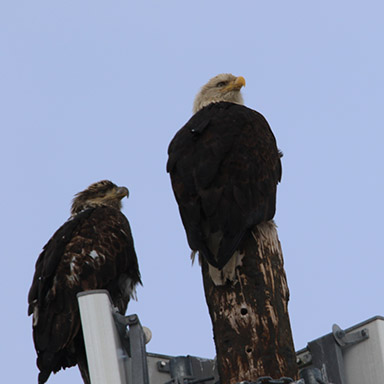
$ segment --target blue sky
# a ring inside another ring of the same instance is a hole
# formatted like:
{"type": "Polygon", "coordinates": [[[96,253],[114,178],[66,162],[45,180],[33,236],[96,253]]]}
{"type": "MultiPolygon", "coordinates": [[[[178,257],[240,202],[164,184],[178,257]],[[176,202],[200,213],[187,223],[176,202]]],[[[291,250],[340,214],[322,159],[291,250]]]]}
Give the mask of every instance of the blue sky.
{"type": "MultiPolygon", "coordinates": [[[[137,313],[154,334],[147,351],[173,355],[214,356],[214,344],[198,266],[191,267],[187,242],[165,168],[168,144],[178,129],[191,117],[194,95],[210,77],[223,72],[244,76],[248,84],[243,92],[246,105],[263,113],[272,127],[283,154],[283,179],[278,191],[277,221],[291,296],[289,308],[296,350],[304,347],[307,342],[329,332],[334,322],[345,328],[372,316],[384,314],[382,277],[383,273],[382,229],[384,181],[382,163],[384,66],[382,18],[384,7],[381,1],[264,2],[258,1],[142,1],[15,1],[0,4],[0,122],[2,133],[0,157],[2,173],[1,223],[2,261],[1,301],[3,305],[0,332],[1,382],[35,382],[37,373],[26,300],[37,256],[54,231],[68,218],[72,196],[92,183],[107,178],[130,189],[130,198],[124,202],[124,212],[130,220],[144,284],[138,291],[139,301],[130,305],[127,313],[137,313]]],[[[76,368],[51,376],[50,383],[82,383],[76,368]]]]}

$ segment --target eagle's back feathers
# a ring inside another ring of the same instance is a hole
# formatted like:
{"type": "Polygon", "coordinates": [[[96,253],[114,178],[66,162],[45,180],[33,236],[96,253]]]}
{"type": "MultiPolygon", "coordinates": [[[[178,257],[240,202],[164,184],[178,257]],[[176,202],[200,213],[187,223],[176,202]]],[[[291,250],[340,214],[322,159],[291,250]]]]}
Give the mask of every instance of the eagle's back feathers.
{"type": "Polygon", "coordinates": [[[213,267],[222,268],[241,245],[242,239],[255,225],[272,219],[275,213],[276,197],[276,187],[281,178],[281,153],[278,151],[275,138],[265,118],[259,113],[242,105],[226,102],[211,103],[199,111],[177,132],[168,149],[169,157],[166,170],[170,173],[173,188],[190,247],[201,253],[213,267]],[[214,245],[210,244],[214,234],[219,235],[220,241],[214,245]]]}
{"type": "Polygon", "coordinates": [[[85,210],[72,217],[62,226],[55,233],[45,246],[36,263],[36,269],[28,299],[29,306],[28,313],[33,315],[33,333],[35,345],[38,354],[37,363],[40,370],[39,383],[44,383],[48,378],[50,373],[79,363],[84,378],[86,367],[85,353],[76,294],[81,291],[95,289],[108,289],[114,305],[124,314],[130,298],[134,293],[135,286],[141,281],[129,223],[125,216],[117,209],[105,206],[85,210]],[[85,368],[81,367],[81,361],[85,368]]]}

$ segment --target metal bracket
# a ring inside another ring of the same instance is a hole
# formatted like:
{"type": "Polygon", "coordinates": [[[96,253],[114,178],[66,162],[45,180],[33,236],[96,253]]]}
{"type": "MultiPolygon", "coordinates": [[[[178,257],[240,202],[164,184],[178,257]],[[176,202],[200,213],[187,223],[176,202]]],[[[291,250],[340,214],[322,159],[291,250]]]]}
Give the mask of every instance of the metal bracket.
{"type": "Polygon", "coordinates": [[[346,332],[340,328],[336,323],[332,327],[332,332],[335,339],[337,343],[342,349],[346,348],[363,341],[369,338],[369,332],[367,328],[365,328],[359,331],[351,333],[346,334],[346,332]]]}
{"type": "Polygon", "coordinates": [[[117,312],[113,314],[118,332],[119,332],[122,343],[128,355],[126,366],[127,367],[126,372],[130,378],[129,383],[136,384],[149,384],[149,380],[145,342],[145,335],[137,315],[135,314],[127,316],[123,316],[117,312]]]}
{"type": "Polygon", "coordinates": [[[310,352],[306,350],[306,351],[303,352],[297,355],[297,357],[296,362],[299,368],[305,367],[311,364],[312,362],[312,356],[310,352]]]}
{"type": "Polygon", "coordinates": [[[215,379],[212,362],[208,360],[189,356],[178,356],[172,358],[167,362],[162,360],[157,362],[157,367],[160,372],[170,373],[171,380],[164,384],[192,384],[205,383],[215,379]]]}
{"type": "Polygon", "coordinates": [[[324,379],[321,370],[317,368],[305,368],[300,370],[300,376],[303,380],[305,384],[331,384],[326,380],[324,379]]]}
{"type": "MultiPolygon", "coordinates": [[[[310,365],[314,368],[320,370],[322,378],[313,376],[314,372],[307,371],[308,377],[304,377],[306,384],[308,380],[310,384],[315,383],[328,382],[340,384],[346,384],[344,361],[343,360],[343,350],[355,344],[363,341],[369,338],[369,333],[367,328],[354,332],[346,332],[337,325],[335,323],[332,328],[332,332],[320,338],[308,343],[309,355],[307,351],[298,356],[298,363],[300,368],[310,365]]],[[[306,371],[301,368],[301,373],[306,371]]]]}

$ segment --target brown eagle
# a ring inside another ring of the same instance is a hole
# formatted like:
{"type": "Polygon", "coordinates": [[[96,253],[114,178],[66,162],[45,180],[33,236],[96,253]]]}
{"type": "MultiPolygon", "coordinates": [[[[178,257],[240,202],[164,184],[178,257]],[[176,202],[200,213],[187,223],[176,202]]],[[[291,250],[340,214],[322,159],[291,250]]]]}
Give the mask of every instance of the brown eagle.
{"type": "Polygon", "coordinates": [[[256,225],[271,220],[275,213],[277,184],[281,179],[282,170],[280,158],[282,156],[277,147],[275,138],[265,118],[259,113],[243,105],[243,100],[240,90],[246,84],[243,77],[236,77],[231,74],[221,74],[209,80],[201,89],[195,98],[192,118],[178,131],[169,146],[167,166],[190,248],[206,259],[210,265],[221,270],[228,262],[236,251],[241,251],[242,243],[256,225]]]}
{"type": "Polygon", "coordinates": [[[90,382],[76,294],[81,291],[96,289],[107,289],[118,312],[124,315],[130,298],[135,296],[135,286],[141,282],[139,269],[129,222],[121,211],[121,199],[128,195],[128,188],[119,187],[110,181],[105,180],[93,184],[83,191],[77,194],[73,200],[70,217],[55,233],[45,246],[36,263],[36,268],[28,298],[28,314],[33,316],[33,336],[37,357],[37,365],[39,369],[38,383],[45,383],[52,372],[78,364],[84,383],[90,382]]]}

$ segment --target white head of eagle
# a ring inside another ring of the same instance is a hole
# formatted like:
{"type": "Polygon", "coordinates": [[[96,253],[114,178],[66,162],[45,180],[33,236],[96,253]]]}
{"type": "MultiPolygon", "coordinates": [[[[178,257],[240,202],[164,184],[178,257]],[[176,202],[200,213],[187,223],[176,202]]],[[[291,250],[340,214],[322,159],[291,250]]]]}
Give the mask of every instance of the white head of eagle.
{"type": "Polygon", "coordinates": [[[168,148],[167,170],[170,174],[173,189],[190,248],[201,256],[212,266],[221,270],[236,252],[242,250],[244,241],[255,226],[273,219],[275,213],[277,185],[281,178],[281,154],[277,147],[275,138],[265,118],[259,113],[243,105],[243,99],[240,91],[245,84],[245,79],[241,76],[237,77],[231,74],[219,74],[208,81],[201,89],[195,98],[193,108],[194,114],[190,119],[176,134],[168,148]]]}
{"type": "Polygon", "coordinates": [[[240,91],[243,86],[245,86],[245,79],[241,76],[237,77],[231,74],[224,73],[226,74],[220,74],[210,79],[201,89],[195,98],[193,106],[193,112],[195,113],[204,107],[214,102],[225,101],[240,104],[244,104],[243,98],[240,91]]]}

